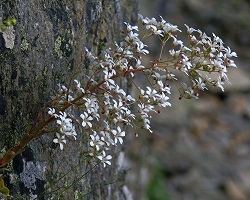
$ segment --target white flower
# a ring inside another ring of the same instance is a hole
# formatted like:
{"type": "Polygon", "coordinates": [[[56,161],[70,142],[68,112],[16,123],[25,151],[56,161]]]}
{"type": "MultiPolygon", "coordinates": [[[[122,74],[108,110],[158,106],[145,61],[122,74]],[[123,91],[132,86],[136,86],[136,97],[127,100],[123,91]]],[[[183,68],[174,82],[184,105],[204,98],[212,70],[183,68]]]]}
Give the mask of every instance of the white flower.
{"type": "Polygon", "coordinates": [[[114,142],[111,138],[109,133],[105,131],[102,131],[100,132],[102,136],[101,139],[107,146],[113,145],[114,143],[114,142]]]}
{"type": "Polygon", "coordinates": [[[181,51],[179,50],[170,49],[169,52],[170,55],[176,58],[177,57],[180,55],[181,51]]]}
{"type": "Polygon", "coordinates": [[[165,94],[165,92],[169,94],[171,94],[170,89],[170,87],[165,86],[161,80],[157,81],[157,85],[158,84],[160,88],[159,90],[162,94],[163,91],[165,94]]]}
{"type": "Polygon", "coordinates": [[[192,65],[190,61],[190,60],[186,55],[182,54],[181,56],[182,70],[183,72],[187,72],[185,71],[189,69],[192,68],[192,65]]]}
{"type": "Polygon", "coordinates": [[[89,58],[95,59],[95,58],[87,48],[85,48],[86,53],[86,57],[91,57],[89,58]]]}
{"type": "Polygon", "coordinates": [[[119,97],[118,101],[117,101],[113,99],[114,104],[112,105],[114,106],[110,106],[110,109],[116,110],[114,111],[117,112],[121,111],[123,113],[125,109],[126,111],[126,107],[123,106],[122,98],[121,100],[119,97]]]}
{"type": "Polygon", "coordinates": [[[85,127],[88,125],[91,129],[92,125],[92,123],[90,121],[94,119],[89,115],[87,114],[89,113],[84,112],[84,113],[79,116],[81,117],[83,121],[82,122],[82,126],[85,127]]]}
{"type": "Polygon", "coordinates": [[[145,19],[147,19],[148,23],[148,24],[152,24],[157,26],[158,24],[157,20],[154,18],[149,19],[149,18],[146,17],[145,19]]]}
{"type": "Polygon", "coordinates": [[[227,62],[227,66],[232,67],[238,68],[237,67],[233,60],[228,60],[227,62]]]}
{"type": "Polygon", "coordinates": [[[131,95],[127,95],[127,96],[123,98],[127,101],[135,101],[135,100],[131,95]]]}
{"type": "Polygon", "coordinates": [[[157,95],[158,96],[157,100],[158,106],[164,107],[168,106],[172,106],[171,105],[168,101],[169,99],[169,97],[164,94],[166,93],[162,93],[157,95]]]}
{"type": "Polygon", "coordinates": [[[119,70],[123,70],[127,69],[128,65],[128,60],[125,58],[121,58],[123,59],[119,59],[118,62],[117,60],[115,64],[117,68],[118,67],[121,69],[119,70]]]}
{"type": "Polygon", "coordinates": [[[229,58],[233,57],[237,57],[237,54],[235,52],[231,52],[231,50],[229,46],[228,48],[226,48],[224,49],[226,53],[225,54],[226,57],[229,58]]]}
{"type": "Polygon", "coordinates": [[[101,153],[103,154],[96,157],[103,163],[104,167],[106,167],[106,164],[111,165],[111,163],[112,162],[108,161],[112,159],[112,156],[111,155],[107,155],[107,157],[105,151],[104,151],[101,153]]]}
{"type": "Polygon", "coordinates": [[[76,136],[77,134],[75,130],[75,128],[72,124],[69,126],[65,126],[60,128],[61,133],[63,133],[68,136],[72,136],[76,141],[76,136]]]}
{"type": "Polygon", "coordinates": [[[214,86],[220,88],[224,93],[224,87],[223,86],[224,82],[221,81],[221,77],[219,76],[215,84],[214,85],[214,86]]]}
{"type": "Polygon", "coordinates": [[[137,33],[133,33],[132,31],[130,32],[129,32],[125,38],[125,41],[129,44],[137,44],[135,43],[139,40],[138,37],[139,35],[137,33]]]}
{"type": "Polygon", "coordinates": [[[137,53],[141,53],[145,55],[149,53],[149,51],[143,48],[146,46],[148,45],[146,45],[142,42],[136,42],[137,49],[137,53]]]}
{"type": "Polygon", "coordinates": [[[94,134],[92,135],[90,135],[91,141],[90,142],[90,146],[94,147],[97,151],[99,151],[101,146],[103,146],[104,143],[101,141],[99,136],[94,130],[94,134]]]}
{"type": "Polygon", "coordinates": [[[181,31],[179,28],[178,30],[178,26],[170,24],[171,23],[165,23],[163,27],[164,32],[168,34],[172,34],[172,33],[177,31],[181,32],[181,31]]]}
{"type": "Polygon", "coordinates": [[[189,98],[194,98],[198,99],[198,97],[195,92],[191,87],[186,87],[185,91],[183,92],[186,94],[186,98],[191,99],[189,98]]]}
{"type": "MultiPolygon", "coordinates": [[[[151,89],[153,88],[147,86],[147,90],[145,95],[144,96],[144,97],[150,99],[151,97],[154,101],[156,98],[157,91],[155,89],[151,89]]],[[[150,100],[149,101],[150,103],[150,100]]]]}
{"type": "Polygon", "coordinates": [[[212,32],[213,37],[213,41],[216,46],[218,45],[221,46],[223,45],[223,42],[220,37],[217,36],[213,33],[212,32]]]}
{"type": "Polygon", "coordinates": [[[157,112],[154,110],[154,106],[146,104],[141,102],[141,103],[138,104],[139,109],[138,112],[142,114],[140,115],[144,115],[149,116],[147,113],[151,111],[157,112]]]}
{"type": "Polygon", "coordinates": [[[115,113],[116,117],[113,117],[113,120],[114,124],[120,123],[123,122],[123,117],[121,113],[116,113],[116,115],[115,113]]]}
{"type": "Polygon", "coordinates": [[[174,37],[172,37],[174,41],[173,42],[174,47],[175,46],[180,45],[182,47],[183,46],[183,42],[181,40],[177,40],[176,37],[172,36],[174,37]]]}
{"type": "Polygon", "coordinates": [[[201,90],[207,89],[206,86],[206,85],[202,79],[202,78],[199,77],[198,81],[197,79],[194,81],[192,81],[193,83],[194,88],[197,88],[201,90]]]}
{"type": "Polygon", "coordinates": [[[187,33],[190,35],[191,34],[195,31],[197,31],[197,30],[193,28],[188,26],[189,25],[183,24],[185,25],[187,29],[187,33]]]}
{"type": "Polygon", "coordinates": [[[112,76],[116,74],[116,71],[114,69],[108,70],[110,69],[107,68],[103,69],[104,77],[105,80],[107,80],[111,79],[112,76]]]}
{"type": "Polygon", "coordinates": [[[121,130],[121,129],[118,125],[117,130],[113,129],[115,130],[111,130],[112,134],[113,134],[115,139],[114,138],[114,142],[116,145],[119,140],[120,144],[124,143],[123,142],[122,136],[123,137],[125,137],[125,132],[121,130]]]}
{"type": "Polygon", "coordinates": [[[57,115],[57,119],[58,118],[56,122],[60,125],[60,131],[61,133],[66,135],[69,136],[73,136],[75,140],[76,138],[77,132],[76,134],[75,127],[73,125],[72,120],[71,118],[67,118],[67,114],[64,112],[60,112],[60,115],[57,115]]]}
{"type": "Polygon", "coordinates": [[[153,33],[153,35],[158,35],[163,36],[163,30],[158,30],[158,28],[154,25],[147,25],[146,27],[147,29],[151,29],[151,30],[153,33]]]}
{"type": "Polygon", "coordinates": [[[49,108],[48,114],[56,117],[57,116],[59,116],[54,113],[56,112],[54,108],[49,108]]]}
{"type": "Polygon", "coordinates": [[[229,47],[225,48],[221,39],[213,34],[212,38],[201,32],[186,25],[188,42],[186,47],[182,39],[181,41],[175,32],[181,32],[178,27],[166,22],[161,16],[159,21],[154,18],[149,19],[139,15],[141,21],[143,26],[144,35],[139,34],[139,27],[125,23],[126,27],[124,41],[119,44],[115,43],[115,49],[109,48],[98,57],[94,57],[86,48],[86,58],[90,63],[90,77],[83,75],[87,80],[85,86],[81,88],[81,84],[78,80],[74,80],[76,86],[71,89],[63,85],[59,85],[59,93],[52,102],[55,108],[48,108],[49,119],[56,120],[58,132],[53,142],[59,144],[61,150],[66,143],[66,139],[69,135],[76,139],[76,133],[74,123],[81,124],[85,131],[94,131],[89,134],[89,155],[101,161],[105,167],[111,164],[112,155],[106,155],[106,152],[110,146],[124,143],[125,132],[121,127],[128,125],[142,128],[152,132],[150,125],[151,111],[156,112],[156,108],[171,106],[169,102],[171,92],[169,82],[173,81],[180,93],[180,98],[197,98],[199,94],[195,91],[207,89],[205,85],[212,85],[220,88],[224,91],[223,84],[228,81],[227,72],[228,67],[237,67],[231,57],[237,57],[236,53],[231,51],[229,47]],[[142,64],[142,56],[149,53],[148,47],[142,41],[148,42],[148,38],[156,35],[160,41],[161,52],[159,56],[144,66],[142,64]],[[180,88],[177,79],[173,73],[174,69],[184,72],[192,83],[191,87],[184,83],[180,88]],[[125,84],[119,85],[125,79],[134,84],[139,94],[137,98],[128,95],[124,88],[125,84]],[[136,85],[138,82],[131,79],[137,72],[147,77],[146,85],[136,85]],[[76,114],[79,109],[83,110],[79,118],[75,117],[64,112],[59,112],[60,109],[64,111],[68,107],[76,114]],[[130,108],[134,105],[138,105],[138,109],[133,114],[130,108]],[[169,55],[163,59],[164,50],[169,50],[169,55]],[[213,76],[209,79],[208,74],[218,74],[216,78],[213,76]],[[98,125],[93,127],[93,123],[98,121],[98,125]],[[74,103],[69,102],[74,99],[74,103]],[[138,127],[136,121],[140,123],[138,127]],[[140,38],[144,38],[141,42],[140,38]]]}
{"type": "Polygon", "coordinates": [[[81,85],[79,81],[75,79],[74,82],[76,82],[77,86],[77,89],[81,91],[83,93],[85,93],[85,91],[81,86],[81,85]]]}
{"type": "Polygon", "coordinates": [[[157,80],[166,79],[166,75],[165,74],[163,75],[159,74],[158,72],[154,72],[154,74],[152,74],[152,78],[153,77],[157,80]]]}
{"type": "Polygon", "coordinates": [[[126,96],[126,94],[124,90],[119,87],[119,85],[116,85],[114,89],[114,93],[117,94],[123,94],[121,95],[126,96]]]}
{"type": "Polygon", "coordinates": [[[149,19],[147,17],[145,18],[140,14],[138,14],[139,19],[142,21],[143,25],[148,24],[149,23],[149,19]]]}
{"type": "Polygon", "coordinates": [[[60,145],[60,149],[63,150],[63,145],[66,144],[65,136],[63,134],[62,136],[58,133],[56,133],[57,138],[53,139],[54,144],[55,143],[58,143],[60,145]]]}
{"type": "Polygon", "coordinates": [[[129,24],[125,22],[124,22],[127,26],[127,31],[129,32],[134,30],[139,31],[137,26],[132,26],[129,24]]]}
{"type": "Polygon", "coordinates": [[[65,85],[59,84],[60,89],[63,93],[64,92],[68,91],[68,89],[65,85]]]}
{"type": "Polygon", "coordinates": [[[146,116],[142,115],[141,116],[141,117],[143,121],[144,125],[143,123],[143,126],[140,128],[148,130],[151,134],[153,131],[152,132],[150,125],[150,121],[146,116]]]}
{"type": "Polygon", "coordinates": [[[89,114],[97,114],[98,112],[99,107],[97,98],[92,96],[88,98],[84,98],[85,102],[86,101],[84,105],[85,105],[86,109],[89,114]]]}
{"type": "Polygon", "coordinates": [[[126,119],[127,118],[131,118],[135,119],[135,115],[131,112],[131,109],[127,109],[124,115],[126,119]]]}
{"type": "MultiPolygon", "coordinates": [[[[137,59],[136,65],[133,67],[136,69],[142,69],[146,67],[142,65],[141,64],[141,60],[139,59],[137,59]]],[[[132,78],[134,75],[135,74],[131,74],[132,78]]]]}

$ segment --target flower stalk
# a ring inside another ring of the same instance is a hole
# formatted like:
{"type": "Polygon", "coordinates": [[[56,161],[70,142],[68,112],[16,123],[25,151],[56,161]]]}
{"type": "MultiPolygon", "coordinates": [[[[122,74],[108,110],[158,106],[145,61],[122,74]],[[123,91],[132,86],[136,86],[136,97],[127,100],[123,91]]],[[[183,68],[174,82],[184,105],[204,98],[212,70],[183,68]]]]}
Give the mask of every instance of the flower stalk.
{"type": "Polygon", "coordinates": [[[62,151],[69,138],[73,138],[76,140],[78,135],[76,127],[83,129],[88,138],[88,146],[89,156],[102,163],[104,167],[111,164],[112,156],[107,153],[112,146],[122,144],[126,133],[125,129],[128,125],[134,128],[137,136],[138,129],[145,129],[152,133],[150,124],[151,116],[150,112],[160,113],[160,107],[170,107],[171,84],[176,85],[180,94],[179,100],[185,98],[189,99],[193,98],[197,99],[200,91],[208,90],[208,86],[213,86],[219,88],[224,91],[223,83],[230,83],[226,73],[230,67],[237,67],[232,58],[238,56],[228,47],[224,47],[223,41],[217,36],[210,37],[200,31],[186,25],[187,39],[187,45],[182,41],[178,39],[177,34],[182,31],[176,26],[166,22],[162,17],[159,22],[154,18],[150,19],[139,15],[140,22],[142,23],[142,28],[125,23],[127,29],[123,31],[124,37],[124,41],[119,44],[115,43],[114,48],[108,48],[98,59],[86,48],[86,58],[90,63],[90,77],[82,74],[87,80],[86,84],[82,88],[80,80],[75,79],[76,73],[70,79],[69,86],[59,85],[59,90],[56,96],[51,100],[51,104],[47,111],[43,111],[49,113],[24,136],[20,143],[5,154],[0,160],[0,168],[9,163],[30,141],[45,134],[52,133],[57,137],[52,141],[58,145],[62,151]],[[145,66],[143,64],[143,58],[150,54],[150,49],[146,42],[151,37],[157,39],[161,42],[159,57],[145,66]],[[138,95],[133,97],[126,92],[118,83],[120,79],[125,79],[131,82],[136,88],[138,95]],[[133,80],[134,75],[139,73],[145,77],[148,83],[143,86],[137,85],[133,80]],[[179,71],[189,78],[189,82],[183,83],[176,78],[175,71],[179,71]],[[209,75],[217,73],[216,79],[209,75]],[[72,114],[79,110],[80,115],[72,114]],[[95,122],[99,126],[93,126],[95,122]],[[131,106],[135,107],[134,111],[131,106]],[[141,35],[141,40],[138,31],[141,35]]]}

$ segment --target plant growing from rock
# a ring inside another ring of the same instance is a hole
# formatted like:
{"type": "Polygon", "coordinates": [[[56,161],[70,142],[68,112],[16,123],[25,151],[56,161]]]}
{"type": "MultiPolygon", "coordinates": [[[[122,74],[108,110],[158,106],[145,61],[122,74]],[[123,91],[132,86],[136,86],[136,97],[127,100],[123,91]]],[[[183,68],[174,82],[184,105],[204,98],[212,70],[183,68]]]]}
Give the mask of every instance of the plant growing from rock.
{"type": "MultiPolygon", "coordinates": [[[[167,22],[162,18],[158,21],[154,18],[150,19],[139,15],[139,19],[142,25],[141,28],[125,23],[127,29],[122,32],[124,36],[124,40],[120,44],[115,43],[114,47],[107,49],[101,56],[97,57],[87,49],[85,58],[89,65],[88,70],[89,72],[87,76],[85,72],[86,69],[82,69],[74,73],[68,85],[59,84],[59,89],[57,93],[51,101],[48,109],[41,115],[39,123],[36,123],[23,138],[19,145],[15,146],[0,159],[0,167],[3,168],[14,157],[32,140],[44,134],[54,134],[53,142],[58,145],[61,150],[73,140],[77,140],[79,134],[84,134],[88,136],[88,153],[89,157],[102,163],[104,168],[112,163],[112,155],[110,155],[109,150],[112,146],[123,144],[127,126],[131,126],[135,131],[136,136],[140,129],[145,129],[152,133],[150,125],[151,116],[150,112],[156,112],[160,113],[160,108],[172,106],[169,101],[171,93],[171,86],[174,85],[178,88],[180,95],[179,99],[185,98],[189,99],[193,98],[197,99],[200,91],[207,90],[209,86],[219,87],[224,92],[223,83],[230,83],[226,73],[230,67],[237,67],[232,59],[238,56],[229,47],[225,47],[223,41],[217,36],[213,34],[211,37],[200,31],[186,25],[187,40],[187,44],[178,39],[178,35],[181,31],[178,27],[167,22]],[[147,44],[148,38],[154,38],[160,41],[160,53],[158,57],[146,64],[142,63],[143,58],[150,54],[150,48],[147,44]],[[125,91],[119,83],[122,79],[131,82],[138,92],[138,96],[132,96],[125,91]],[[143,87],[136,84],[133,80],[134,74],[140,74],[146,77],[148,84],[143,87]],[[181,83],[175,76],[175,71],[179,71],[188,77],[189,83],[181,83]],[[76,73],[78,77],[84,77],[85,82],[81,82],[81,80],[76,78],[76,73]],[[81,132],[77,131],[81,128],[81,132]]],[[[0,187],[7,195],[10,195],[3,183],[0,187]]]]}

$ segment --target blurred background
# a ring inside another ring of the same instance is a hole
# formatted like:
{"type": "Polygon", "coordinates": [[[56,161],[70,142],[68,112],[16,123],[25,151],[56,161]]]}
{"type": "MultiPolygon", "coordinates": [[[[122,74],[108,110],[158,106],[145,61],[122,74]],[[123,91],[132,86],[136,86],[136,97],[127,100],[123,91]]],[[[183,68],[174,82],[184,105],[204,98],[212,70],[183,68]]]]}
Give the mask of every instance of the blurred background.
{"type": "MultiPolygon", "coordinates": [[[[182,30],[186,30],[184,24],[203,31],[209,36],[213,33],[221,37],[225,44],[238,54],[238,58],[234,59],[239,69],[230,71],[229,75],[232,85],[226,85],[224,94],[218,89],[213,89],[201,93],[199,100],[178,100],[179,95],[177,91],[172,90],[171,101],[172,107],[167,108],[152,118],[152,129],[155,133],[140,132],[138,138],[134,137],[133,132],[129,134],[131,138],[127,142],[127,159],[126,166],[129,170],[126,181],[128,188],[132,193],[135,200],[250,200],[250,194],[250,0],[153,0],[140,0],[139,13],[150,18],[162,16],[166,21],[176,25],[182,30]]],[[[157,56],[157,47],[154,52],[157,56]]]]}

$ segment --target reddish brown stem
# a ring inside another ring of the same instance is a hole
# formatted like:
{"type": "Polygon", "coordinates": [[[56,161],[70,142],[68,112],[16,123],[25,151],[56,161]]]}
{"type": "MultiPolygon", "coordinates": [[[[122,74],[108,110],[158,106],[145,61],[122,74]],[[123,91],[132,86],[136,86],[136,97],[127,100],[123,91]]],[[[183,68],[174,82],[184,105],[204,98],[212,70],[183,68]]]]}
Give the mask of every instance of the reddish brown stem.
{"type": "MultiPolygon", "coordinates": [[[[38,136],[44,128],[44,127],[56,119],[55,118],[54,116],[50,116],[47,120],[43,121],[43,123],[39,126],[37,127],[33,133],[30,132],[29,134],[24,136],[20,144],[16,146],[5,154],[0,160],[0,167],[2,167],[10,162],[18,153],[21,150],[32,140],[38,136]]],[[[111,77],[110,78],[110,79],[114,79],[121,76],[125,77],[128,73],[132,72],[133,73],[145,70],[147,68],[142,68],[144,69],[135,69],[122,72],[111,77]]],[[[62,108],[59,110],[62,112],[64,111],[79,100],[83,98],[85,94],[83,93],[82,93],[72,101],[69,103],[68,103],[62,108]]],[[[90,93],[99,88],[105,81],[106,80],[103,80],[99,82],[99,83],[88,90],[90,93]]],[[[45,134],[46,132],[42,133],[45,134]]]]}

